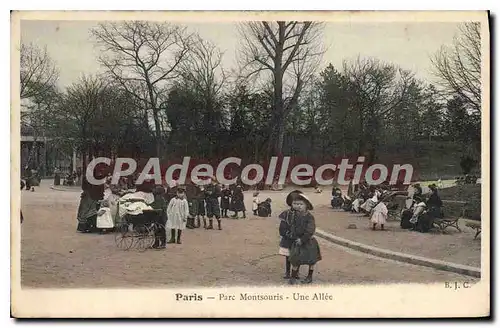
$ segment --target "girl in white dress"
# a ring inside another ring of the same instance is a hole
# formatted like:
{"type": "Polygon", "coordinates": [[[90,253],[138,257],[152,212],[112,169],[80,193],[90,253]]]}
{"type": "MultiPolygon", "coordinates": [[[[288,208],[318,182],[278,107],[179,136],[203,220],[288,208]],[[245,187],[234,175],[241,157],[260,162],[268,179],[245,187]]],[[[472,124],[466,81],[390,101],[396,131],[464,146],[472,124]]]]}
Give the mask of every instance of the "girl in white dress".
{"type": "Polygon", "coordinates": [[[167,219],[166,228],[171,230],[171,239],[166,243],[174,243],[181,244],[181,235],[182,231],[186,228],[187,219],[189,215],[189,205],[185,195],[185,191],[182,187],[178,187],[176,197],[172,198],[169,203],[167,209],[167,219]],[[175,234],[177,229],[177,235],[175,234]]]}
{"type": "Polygon", "coordinates": [[[381,227],[381,230],[384,230],[384,226],[386,222],[388,214],[388,210],[386,204],[382,201],[377,204],[373,210],[373,213],[371,217],[371,223],[373,224],[372,229],[375,230],[378,223],[381,227]]]}

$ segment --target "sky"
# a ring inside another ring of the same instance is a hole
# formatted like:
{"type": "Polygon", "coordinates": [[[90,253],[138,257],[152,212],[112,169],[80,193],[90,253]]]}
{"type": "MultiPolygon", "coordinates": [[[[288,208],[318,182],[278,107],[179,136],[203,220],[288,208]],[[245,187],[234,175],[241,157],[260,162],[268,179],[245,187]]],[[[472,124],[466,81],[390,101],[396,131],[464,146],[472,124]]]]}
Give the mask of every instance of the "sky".
{"type": "MultiPolygon", "coordinates": [[[[323,66],[331,63],[340,70],[343,60],[352,60],[358,57],[374,57],[380,60],[396,64],[415,73],[418,78],[431,82],[434,80],[431,62],[429,57],[442,46],[451,44],[454,36],[458,31],[458,25],[454,22],[420,22],[404,23],[398,22],[376,23],[350,22],[328,22],[325,26],[323,37],[327,50],[323,57],[323,66]]],[[[100,50],[94,46],[89,30],[99,22],[93,21],[33,21],[24,20],[21,24],[21,42],[26,43],[32,42],[41,47],[46,47],[49,54],[60,70],[59,86],[63,88],[77,81],[80,76],[97,73],[101,71],[97,58],[100,50]]],[[[235,23],[189,23],[184,24],[191,32],[198,32],[200,36],[213,42],[224,52],[223,65],[225,69],[232,69],[237,67],[236,54],[239,43],[238,33],[235,23]]]]}

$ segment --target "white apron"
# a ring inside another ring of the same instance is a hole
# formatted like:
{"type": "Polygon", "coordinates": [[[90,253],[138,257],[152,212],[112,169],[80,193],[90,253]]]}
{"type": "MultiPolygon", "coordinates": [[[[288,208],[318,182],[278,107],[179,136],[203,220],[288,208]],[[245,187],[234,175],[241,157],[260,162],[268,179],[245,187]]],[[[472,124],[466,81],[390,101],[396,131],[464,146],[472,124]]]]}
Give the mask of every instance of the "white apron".
{"type": "Polygon", "coordinates": [[[167,218],[166,229],[173,229],[184,230],[186,227],[187,219],[189,215],[189,205],[186,199],[182,199],[175,197],[169,203],[167,210],[167,218]]]}
{"type": "Polygon", "coordinates": [[[380,202],[374,209],[371,218],[371,222],[375,224],[381,224],[381,225],[386,223],[388,212],[388,210],[386,206],[383,202],[380,202]]]}
{"type": "Polygon", "coordinates": [[[96,223],[97,228],[102,229],[110,229],[114,227],[113,218],[110,208],[101,208],[98,212],[96,223]]]}

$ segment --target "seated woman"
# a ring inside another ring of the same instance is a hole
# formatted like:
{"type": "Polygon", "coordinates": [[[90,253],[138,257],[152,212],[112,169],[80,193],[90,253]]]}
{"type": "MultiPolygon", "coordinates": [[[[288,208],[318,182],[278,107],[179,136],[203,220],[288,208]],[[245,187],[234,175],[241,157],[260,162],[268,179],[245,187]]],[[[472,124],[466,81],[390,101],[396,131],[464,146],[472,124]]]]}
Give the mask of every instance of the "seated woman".
{"type": "Polygon", "coordinates": [[[258,204],[257,215],[260,217],[271,217],[272,213],[271,206],[271,201],[273,201],[269,198],[266,199],[266,200],[258,204]]]}
{"type": "Polygon", "coordinates": [[[351,212],[353,211],[353,203],[352,199],[348,196],[347,195],[343,197],[343,203],[342,208],[344,211],[351,212]]]}
{"type": "Polygon", "coordinates": [[[441,209],[442,203],[437,191],[437,186],[433,184],[429,185],[429,187],[431,190],[431,194],[427,200],[428,201],[422,201],[416,205],[412,218],[410,221],[413,225],[413,229],[420,232],[424,233],[428,232],[432,228],[434,220],[437,218],[441,218],[443,217],[441,209]]]}
{"type": "Polygon", "coordinates": [[[332,195],[331,204],[332,208],[336,209],[337,208],[341,208],[344,202],[344,200],[342,196],[342,192],[341,190],[338,186],[334,186],[332,190],[332,195]]]}
{"type": "Polygon", "coordinates": [[[360,207],[366,215],[370,215],[371,212],[373,208],[377,205],[379,201],[378,202],[381,193],[373,188],[372,187],[373,192],[372,190],[370,194],[371,197],[364,202],[360,207]]]}

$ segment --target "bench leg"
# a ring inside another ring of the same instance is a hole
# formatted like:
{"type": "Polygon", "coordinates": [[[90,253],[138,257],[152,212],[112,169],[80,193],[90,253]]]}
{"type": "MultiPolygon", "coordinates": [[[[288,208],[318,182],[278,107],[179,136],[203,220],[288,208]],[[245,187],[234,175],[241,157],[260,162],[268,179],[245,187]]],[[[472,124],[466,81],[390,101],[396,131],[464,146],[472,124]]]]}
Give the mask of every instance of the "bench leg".
{"type": "Polygon", "coordinates": [[[481,230],[477,229],[476,230],[476,235],[475,233],[474,239],[476,239],[481,232],[481,230]]]}

